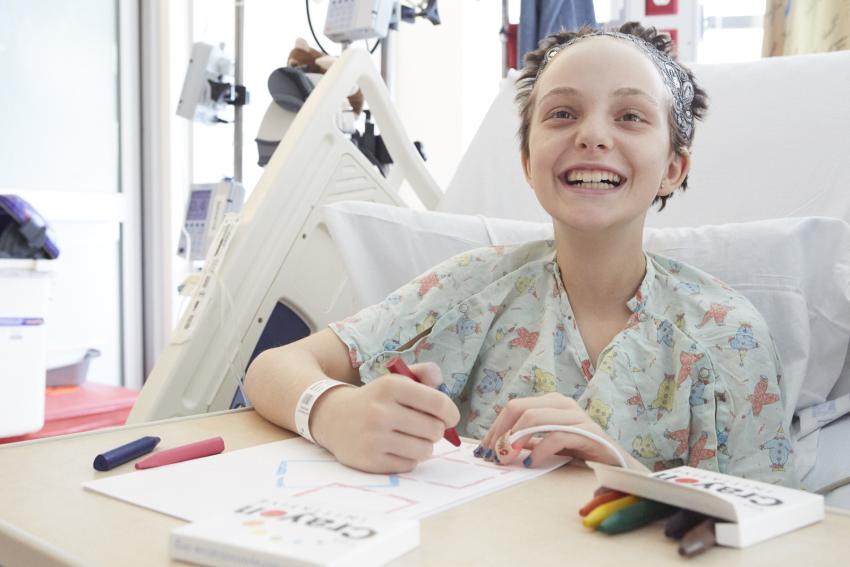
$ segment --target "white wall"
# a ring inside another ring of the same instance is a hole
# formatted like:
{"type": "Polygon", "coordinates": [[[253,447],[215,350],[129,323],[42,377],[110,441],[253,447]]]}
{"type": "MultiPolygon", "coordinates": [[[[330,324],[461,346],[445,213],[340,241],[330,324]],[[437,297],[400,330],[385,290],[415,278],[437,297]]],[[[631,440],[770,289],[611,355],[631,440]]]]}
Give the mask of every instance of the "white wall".
{"type": "Polygon", "coordinates": [[[501,24],[501,1],[439,2],[442,24],[436,27],[420,18],[415,25],[403,25],[399,37],[398,63],[397,107],[411,139],[423,141],[429,160],[429,169],[441,187],[445,189],[458,162],[496,94],[501,76],[501,42],[498,34],[501,24]]]}

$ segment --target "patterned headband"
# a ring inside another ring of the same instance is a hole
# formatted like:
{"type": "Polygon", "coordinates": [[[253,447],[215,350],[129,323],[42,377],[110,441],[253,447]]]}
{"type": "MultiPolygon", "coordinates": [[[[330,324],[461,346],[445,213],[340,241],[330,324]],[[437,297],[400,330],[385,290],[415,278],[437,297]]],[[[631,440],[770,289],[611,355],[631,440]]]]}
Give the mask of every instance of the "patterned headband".
{"type": "Polygon", "coordinates": [[[683,68],[665,54],[641,38],[632,35],[611,31],[599,31],[580,36],[563,43],[553,46],[546,51],[537,73],[537,79],[546,66],[557,54],[566,48],[588,37],[607,36],[630,41],[644,52],[655,65],[663,81],[672,93],[673,104],[672,109],[677,128],[687,141],[691,143],[694,130],[694,119],[691,107],[694,97],[694,87],[683,68]]]}

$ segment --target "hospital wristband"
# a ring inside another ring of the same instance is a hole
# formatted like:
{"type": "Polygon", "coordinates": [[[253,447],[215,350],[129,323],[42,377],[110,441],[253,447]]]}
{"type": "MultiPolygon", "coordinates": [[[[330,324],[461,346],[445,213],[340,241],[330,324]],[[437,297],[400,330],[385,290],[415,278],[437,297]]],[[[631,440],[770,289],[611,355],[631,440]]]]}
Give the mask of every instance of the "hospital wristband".
{"type": "Polygon", "coordinates": [[[310,432],[309,424],[310,414],[315,403],[323,394],[329,390],[338,386],[354,386],[351,384],[328,378],[318,381],[314,383],[304,391],[297,402],[294,416],[296,432],[304,438],[312,443],[317,444],[310,432]]]}

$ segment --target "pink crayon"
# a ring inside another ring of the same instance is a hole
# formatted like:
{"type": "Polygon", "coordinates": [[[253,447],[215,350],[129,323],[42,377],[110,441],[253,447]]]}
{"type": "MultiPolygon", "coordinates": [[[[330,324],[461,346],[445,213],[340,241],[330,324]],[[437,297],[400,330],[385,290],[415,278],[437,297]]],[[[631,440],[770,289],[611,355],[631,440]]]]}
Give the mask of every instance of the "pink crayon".
{"type": "Polygon", "coordinates": [[[214,455],[220,453],[224,450],[224,443],[222,437],[215,437],[193,443],[157,452],[135,464],[135,469],[144,469],[156,467],[180,462],[202,457],[214,455]]]}

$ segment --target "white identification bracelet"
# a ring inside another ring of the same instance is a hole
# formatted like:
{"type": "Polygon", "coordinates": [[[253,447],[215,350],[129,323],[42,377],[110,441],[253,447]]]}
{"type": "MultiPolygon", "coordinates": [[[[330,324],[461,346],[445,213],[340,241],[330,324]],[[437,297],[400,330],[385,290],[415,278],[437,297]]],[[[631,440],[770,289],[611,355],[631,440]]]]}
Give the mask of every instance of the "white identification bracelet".
{"type": "Polygon", "coordinates": [[[303,392],[297,403],[294,416],[297,433],[312,443],[316,443],[310,432],[309,423],[310,414],[313,406],[322,394],[331,389],[338,386],[353,386],[350,384],[332,379],[324,379],[314,383],[303,392]]]}

